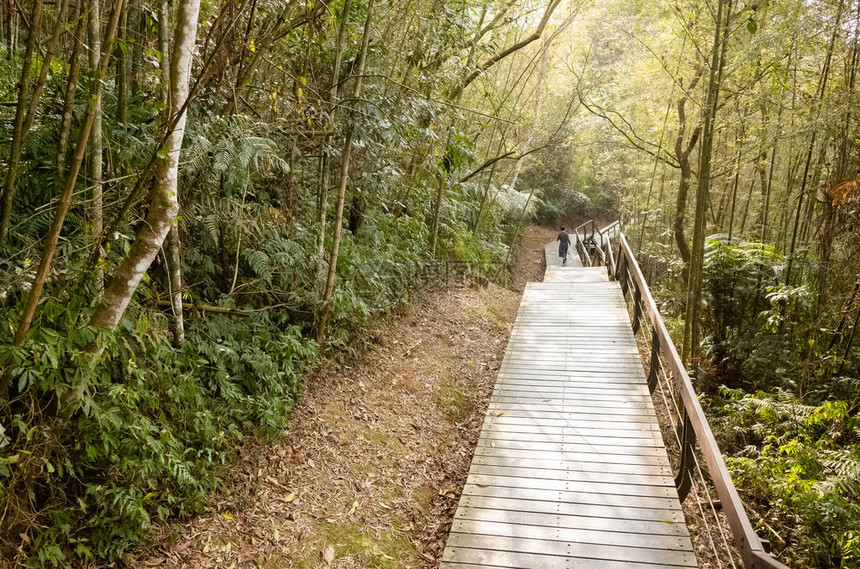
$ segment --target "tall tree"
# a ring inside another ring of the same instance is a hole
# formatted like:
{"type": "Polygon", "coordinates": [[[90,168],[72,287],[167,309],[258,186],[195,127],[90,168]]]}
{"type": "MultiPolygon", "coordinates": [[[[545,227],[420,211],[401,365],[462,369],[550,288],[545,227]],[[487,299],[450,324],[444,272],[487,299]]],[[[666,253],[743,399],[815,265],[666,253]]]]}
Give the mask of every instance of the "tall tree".
{"type": "Polygon", "coordinates": [[[146,220],[137,234],[129,250],[118,265],[110,282],[105,290],[102,302],[93,314],[90,324],[98,328],[114,329],[125,311],[138,285],[160,249],[170,229],[174,226],[179,209],[178,197],[179,161],[187,118],[186,102],[189,96],[190,82],[200,8],[200,0],[182,0],[177,8],[173,47],[170,59],[170,112],[175,124],[166,141],[156,166],[155,183],[146,220]]]}
{"type": "MultiPolygon", "coordinates": [[[[342,148],[341,167],[338,196],[336,208],[331,251],[329,257],[329,265],[323,299],[323,306],[317,326],[317,343],[323,343],[331,312],[331,305],[334,293],[337,267],[343,226],[343,219],[346,191],[349,179],[349,169],[353,146],[354,126],[349,126],[342,148]]],[[[371,29],[373,14],[374,0],[369,0],[365,22],[361,49],[359,54],[353,96],[356,101],[360,99],[371,29]]]]}
{"type": "Polygon", "coordinates": [[[691,254],[689,275],[687,281],[687,302],[683,348],[683,353],[697,359],[699,352],[699,329],[700,303],[702,287],[702,267],[704,259],[704,250],[706,215],[711,181],[711,165],[714,137],[714,124],[717,116],[719,95],[728,37],[732,0],[718,0],[715,19],[714,38],[712,47],[706,101],[703,109],[702,132],[702,144],[700,152],[697,185],[693,243],[691,254]]]}

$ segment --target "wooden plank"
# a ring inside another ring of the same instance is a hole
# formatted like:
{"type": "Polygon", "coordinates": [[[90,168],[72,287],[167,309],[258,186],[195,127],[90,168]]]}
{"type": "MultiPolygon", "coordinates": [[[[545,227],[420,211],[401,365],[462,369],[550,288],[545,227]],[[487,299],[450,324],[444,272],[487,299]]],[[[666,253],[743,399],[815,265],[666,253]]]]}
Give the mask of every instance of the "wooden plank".
{"type": "Polygon", "coordinates": [[[558,400],[554,402],[550,400],[543,399],[538,401],[511,403],[493,403],[488,406],[488,412],[496,415],[500,412],[512,416],[522,413],[528,414],[537,413],[550,413],[554,415],[600,415],[609,419],[626,418],[632,418],[638,416],[645,417],[649,421],[653,421],[654,413],[653,405],[642,401],[634,403],[632,402],[614,407],[605,407],[596,402],[586,402],[574,400],[558,400]]]}
{"type": "Polygon", "coordinates": [[[576,462],[583,465],[591,463],[598,464],[610,463],[617,465],[642,465],[658,467],[669,464],[667,459],[660,457],[619,454],[590,452],[558,451],[544,450],[524,450],[499,447],[479,447],[475,448],[474,457],[480,456],[509,459],[529,459],[545,461],[555,461],[576,462]]]}
{"type": "Polygon", "coordinates": [[[548,528],[560,528],[653,535],[657,536],[688,537],[688,532],[684,523],[677,523],[668,521],[626,520],[620,520],[586,516],[520,511],[475,507],[458,510],[455,515],[455,520],[476,520],[504,522],[514,525],[519,524],[541,526],[548,528]]]}
{"type": "Polygon", "coordinates": [[[596,494],[610,494],[616,496],[637,496],[672,499],[677,499],[677,493],[672,485],[660,485],[630,484],[628,480],[623,483],[614,483],[599,481],[568,480],[556,478],[535,478],[489,474],[469,473],[466,484],[505,487],[509,488],[568,491],[596,494]]]}
{"type": "Polygon", "coordinates": [[[562,426],[554,425],[540,425],[533,422],[521,422],[501,421],[504,417],[499,418],[485,416],[484,429],[490,432],[541,433],[558,433],[573,436],[589,437],[593,436],[627,438],[647,439],[652,440],[662,437],[660,429],[652,429],[630,428],[616,425],[611,429],[602,428],[601,424],[588,426],[566,424],[562,426]]]}
{"type": "Polygon", "coordinates": [[[602,405],[598,402],[591,401],[587,402],[579,401],[573,402],[555,402],[542,400],[541,403],[516,402],[512,403],[502,402],[493,402],[487,407],[492,411],[538,411],[548,409],[560,413],[568,413],[585,412],[606,415],[616,414],[621,415],[643,415],[653,420],[654,408],[652,402],[645,400],[624,402],[618,405],[602,405]]]}
{"type": "MultiPolygon", "coordinates": [[[[556,399],[550,399],[550,402],[570,401],[598,405],[609,408],[631,404],[640,404],[654,408],[649,395],[640,393],[620,390],[614,390],[608,393],[604,392],[576,390],[564,388],[562,396],[556,399]]],[[[519,402],[528,403],[533,399],[546,400],[542,396],[531,398],[523,398],[506,395],[498,392],[493,398],[494,403],[514,403],[519,402]]],[[[504,388],[519,388],[527,392],[536,385],[511,381],[499,385],[504,388]]]]}
{"type": "Polygon", "coordinates": [[[581,372],[571,373],[546,373],[524,370],[499,369],[499,381],[510,382],[522,382],[537,386],[542,381],[565,380],[559,385],[550,385],[546,386],[565,390],[572,393],[579,392],[585,392],[605,389],[607,393],[622,392],[638,392],[643,390],[650,395],[647,390],[647,385],[644,379],[644,372],[638,378],[632,378],[627,384],[620,382],[608,383],[604,382],[604,375],[581,372]]]}
{"type": "Polygon", "coordinates": [[[544,410],[489,410],[487,414],[492,417],[506,416],[507,417],[551,419],[587,421],[593,421],[611,423],[637,424],[653,424],[653,419],[648,413],[628,414],[593,412],[586,406],[580,406],[578,411],[561,411],[548,408],[544,410]]]}
{"type": "Polygon", "coordinates": [[[539,513],[547,513],[621,520],[635,520],[685,524],[681,509],[638,508],[619,506],[570,503],[484,496],[476,496],[464,494],[461,498],[461,505],[470,508],[477,507],[539,513]]]}
{"type": "MultiPolygon", "coordinates": [[[[663,448],[654,446],[610,445],[602,441],[602,444],[535,441],[513,441],[505,439],[482,437],[478,442],[477,447],[484,447],[505,449],[566,452],[591,452],[599,454],[622,454],[634,456],[645,456],[665,458],[667,454],[663,448]]],[[[630,442],[636,439],[629,439],[630,442]]]]}
{"type": "Polygon", "coordinates": [[[690,552],[690,544],[677,536],[670,536],[636,533],[593,530],[550,526],[550,532],[546,525],[530,525],[478,519],[459,519],[454,521],[451,531],[455,533],[494,536],[508,536],[520,538],[543,539],[548,537],[565,542],[616,546],[656,548],[665,550],[690,552]]]}
{"type": "Polygon", "coordinates": [[[486,569],[490,567],[500,569],[631,569],[678,569],[678,566],[664,565],[638,564],[632,565],[626,562],[616,562],[546,556],[508,552],[499,552],[487,550],[474,550],[466,548],[457,548],[463,553],[455,560],[448,560],[444,554],[439,569],[486,569]],[[471,561],[462,561],[467,558],[471,561]]]}
{"type": "Polygon", "coordinates": [[[574,378],[583,376],[567,376],[563,374],[550,374],[504,373],[500,370],[500,376],[497,382],[498,386],[507,389],[526,389],[539,388],[551,390],[564,391],[573,395],[578,394],[585,400],[596,397],[605,399],[609,397],[613,400],[618,397],[643,397],[650,396],[646,384],[641,377],[636,381],[620,382],[622,381],[604,382],[602,377],[588,377],[586,381],[575,381],[574,378]]]}
{"type": "Polygon", "coordinates": [[[452,532],[448,540],[451,547],[478,548],[522,553],[572,557],[591,560],[648,563],[655,564],[660,563],[682,567],[696,567],[695,556],[689,551],[684,551],[650,548],[641,546],[631,547],[561,541],[509,536],[464,534],[452,532]]]}
{"type": "Polygon", "coordinates": [[[599,427],[585,428],[568,427],[564,429],[558,429],[554,427],[548,428],[533,425],[493,424],[486,422],[484,429],[495,437],[495,433],[552,433],[559,432],[571,437],[581,436],[585,440],[589,440],[589,437],[597,437],[627,439],[638,439],[657,442],[661,441],[662,433],[658,430],[645,430],[623,429],[604,430],[599,427]]]}
{"type": "Polygon", "coordinates": [[[656,436],[650,439],[634,438],[619,438],[595,436],[586,437],[574,434],[561,434],[553,432],[533,433],[522,433],[499,431],[488,429],[482,431],[477,444],[489,444],[493,442],[497,444],[501,441],[531,443],[558,443],[587,444],[605,446],[635,447],[644,449],[651,448],[657,448],[662,449],[664,446],[661,439],[656,436]]]}
{"type": "Polygon", "coordinates": [[[485,421],[497,425],[535,425],[547,428],[567,427],[575,430],[600,428],[607,433],[612,432],[640,432],[647,431],[659,433],[660,429],[656,422],[641,423],[625,421],[607,421],[600,417],[591,417],[583,416],[560,419],[555,417],[541,417],[537,416],[521,417],[505,414],[501,415],[497,414],[493,415],[486,415],[485,421]]]}
{"type": "Polygon", "coordinates": [[[551,459],[541,459],[533,457],[523,458],[475,454],[473,458],[473,463],[496,466],[508,466],[519,469],[566,470],[603,473],[612,473],[651,476],[671,476],[672,472],[669,466],[661,466],[634,464],[622,464],[610,462],[592,462],[551,459]]]}
{"type": "Polygon", "coordinates": [[[558,470],[538,468],[520,468],[504,465],[503,466],[473,463],[470,469],[470,475],[481,476],[501,476],[507,478],[549,480],[580,483],[600,483],[618,485],[622,485],[634,493],[636,487],[662,487],[675,493],[674,479],[670,475],[650,474],[630,474],[603,472],[596,472],[581,470],[558,470]]]}
{"type": "Polygon", "coordinates": [[[639,496],[626,494],[622,495],[603,493],[593,493],[576,491],[537,489],[518,487],[508,487],[476,482],[472,484],[465,484],[463,491],[464,495],[549,502],[555,503],[618,507],[642,509],[680,510],[677,497],[661,497],[639,496]]]}

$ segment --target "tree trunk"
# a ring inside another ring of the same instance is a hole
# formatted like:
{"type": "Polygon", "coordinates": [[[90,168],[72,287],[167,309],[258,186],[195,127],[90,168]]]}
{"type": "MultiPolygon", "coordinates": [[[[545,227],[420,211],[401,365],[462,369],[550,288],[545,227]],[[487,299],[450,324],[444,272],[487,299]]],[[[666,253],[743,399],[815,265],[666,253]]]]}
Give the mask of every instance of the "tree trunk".
{"type": "MultiPolygon", "coordinates": [[[[169,314],[169,324],[172,342],[175,347],[179,347],[184,340],[184,306],[182,301],[183,289],[183,283],[181,265],[181,242],[180,229],[178,223],[172,223],[165,242],[166,273],[168,289],[170,294],[171,310],[169,314]]],[[[161,96],[165,111],[162,122],[168,129],[171,121],[170,88],[171,83],[169,73],[170,64],[169,17],[169,3],[165,0],[159,6],[158,31],[158,48],[162,55],[160,66],[161,96]]]]}
{"type": "MultiPolygon", "coordinates": [[[[85,208],[88,240],[91,244],[98,241],[103,230],[103,208],[102,175],[103,169],[102,96],[100,91],[94,102],[95,113],[89,147],[87,163],[88,175],[88,185],[92,188],[88,203],[85,208]]],[[[90,0],[90,17],[88,31],[89,51],[89,67],[94,70],[100,68],[100,55],[101,29],[100,6],[101,0],[90,0]]],[[[103,273],[99,268],[96,275],[96,285],[100,290],[103,286],[103,273]]],[[[98,257],[103,257],[104,251],[99,248],[98,257]]],[[[122,0],[120,0],[120,12],[122,12],[122,0]]]]}
{"type": "MultiPolygon", "coordinates": [[[[324,135],[321,140],[320,147],[319,182],[317,193],[317,252],[320,259],[325,258],[325,240],[327,213],[329,165],[327,152],[328,136],[324,135]]],[[[329,124],[334,125],[337,112],[337,103],[340,87],[340,69],[342,65],[343,51],[343,43],[348,24],[348,19],[351,0],[345,0],[342,9],[337,31],[335,57],[332,75],[332,82],[329,94],[329,105],[330,111],[329,124]]]]}
{"type": "Polygon", "coordinates": [[[65,175],[69,140],[70,136],[80,69],[81,53],[84,42],[84,25],[88,18],[88,5],[79,16],[73,39],[73,47],[69,62],[69,74],[64,96],[63,109],[58,136],[58,142],[56,159],[57,175],[59,179],[63,179],[65,175]]]}
{"type": "MultiPolygon", "coordinates": [[[[685,234],[685,219],[688,195],[692,173],[689,157],[698,141],[701,131],[701,126],[697,125],[685,147],[684,140],[687,126],[686,105],[689,96],[685,95],[678,100],[677,107],[679,125],[675,143],[675,153],[679,162],[680,175],[673,226],[673,232],[678,249],[685,266],[689,267],[690,259],[690,251],[685,234]]],[[[687,89],[687,93],[692,93],[701,77],[703,70],[700,66],[687,89]]]]}
{"type": "Polygon", "coordinates": [[[167,264],[171,311],[169,318],[170,329],[173,345],[178,348],[184,340],[184,322],[182,294],[181,247],[181,243],[178,224],[174,223],[169,230],[166,240],[166,248],[165,253],[167,264]]]}
{"type": "MultiPolygon", "coordinates": [[[[39,75],[32,86],[25,102],[26,112],[21,123],[18,122],[19,117],[16,111],[15,127],[13,133],[13,142],[10,154],[9,166],[4,181],[4,196],[8,196],[8,200],[4,200],[3,207],[3,218],[6,223],[6,231],[2,232],[5,237],[12,211],[16,185],[18,165],[27,139],[34,120],[43,89],[48,77],[53,57],[59,46],[59,41],[64,30],[69,6],[69,0],[62,0],[54,28],[43,57],[39,75]]],[[[37,34],[31,34],[31,38],[36,38],[37,34]]],[[[28,38],[28,50],[30,45],[28,38]]],[[[26,76],[22,74],[22,80],[26,76]]]]}
{"type": "MultiPolygon", "coordinates": [[[[341,240],[345,199],[354,132],[352,127],[349,127],[342,149],[342,160],[339,189],[335,221],[332,239],[332,246],[329,258],[329,266],[323,300],[323,305],[316,333],[317,342],[322,344],[325,338],[325,334],[331,312],[331,304],[334,293],[337,265],[341,240]]],[[[367,53],[369,43],[374,4],[374,0],[369,0],[363,34],[362,46],[360,51],[353,96],[356,100],[360,98],[367,53]]]]}
{"type": "Polygon", "coordinates": [[[178,119],[165,144],[163,158],[159,158],[156,168],[156,176],[149,212],[129,251],[119,264],[111,281],[105,291],[103,302],[94,312],[90,324],[96,328],[114,329],[125,311],[140,281],[157,254],[175,221],[179,206],[177,197],[179,160],[187,117],[185,102],[188,96],[193,54],[195,47],[200,0],[184,0],[178,5],[173,50],[170,60],[170,111],[172,116],[178,119]]]}
{"type": "Polygon", "coordinates": [[[685,355],[690,354],[694,360],[698,358],[700,301],[702,285],[702,268],[704,256],[705,218],[711,179],[711,163],[714,134],[714,124],[718,108],[718,102],[727,37],[722,31],[722,26],[728,32],[728,22],[732,4],[732,0],[718,0],[714,36],[706,101],[703,111],[702,144],[700,153],[693,242],[687,291],[687,300],[683,349],[685,355]],[[724,9],[726,13],[726,21],[723,20],[724,9]]]}
{"type": "MultiPolygon", "coordinates": [[[[817,130],[813,130],[807,152],[800,192],[792,233],[792,237],[788,255],[785,283],[790,286],[799,229],[804,202],[806,196],[809,179],[809,173],[817,135],[817,130]]],[[[845,0],[840,0],[837,10],[837,15],[823,67],[821,78],[818,85],[812,117],[817,118],[820,114],[820,105],[823,100],[830,72],[833,53],[837,37],[841,28],[840,24],[845,0]]],[[[815,191],[814,186],[811,191],[815,191]]]]}
{"type": "Polygon", "coordinates": [[[3,186],[2,201],[0,205],[0,244],[5,244],[7,240],[16,190],[16,182],[18,171],[18,165],[22,151],[25,137],[24,126],[27,106],[31,103],[31,82],[29,77],[35,52],[36,52],[43,5],[43,0],[35,0],[33,6],[30,31],[18,86],[18,100],[16,106],[9,160],[3,186]]]}
{"type": "MultiPolygon", "coordinates": [[[[70,207],[73,193],[84,158],[95,117],[95,101],[101,94],[107,69],[107,61],[113,48],[119,15],[119,3],[123,0],[119,0],[108,28],[108,35],[102,60],[93,81],[86,113],[79,131],[79,136],[69,173],[65,179],[64,185],[53,221],[44,245],[43,252],[14,337],[15,346],[21,346],[27,336],[56,251],[61,230],[70,207]]],[[[2,374],[0,381],[0,398],[8,391],[8,374],[2,374]]]]}
{"type": "Polygon", "coordinates": [[[128,0],[125,0],[119,25],[118,38],[124,47],[116,54],[116,89],[117,93],[116,114],[116,120],[122,126],[129,122],[128,115],[129,65],[130,49],[127,49],[125,43],[127,38],[129,5],[128,0]]]}

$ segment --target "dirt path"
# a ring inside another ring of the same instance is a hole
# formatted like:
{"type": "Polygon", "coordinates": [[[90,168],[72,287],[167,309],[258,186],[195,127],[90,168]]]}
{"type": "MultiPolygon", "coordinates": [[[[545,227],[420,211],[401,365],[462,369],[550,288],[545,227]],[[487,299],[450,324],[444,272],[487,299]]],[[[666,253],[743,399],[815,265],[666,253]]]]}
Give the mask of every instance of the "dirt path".
{"type": "MultiPolygon", "coordinates": [[[[519,304],[520,293],[490,285],[480,289],[461,289],[433,293],[379,332],[377,346],[350,368],[322,371],[309,380],[310,388],[298,402],[286,440],[281,444],[245,449],[229,493],[214,502],[206,515],[164,530],[143,553],[125,562],[129,567],[201,568],[356,568],[363,567],[400,568],[437,567],[495,378],[519,304]]],[[[551,229],[528,227],[515,257],[514,288],[521,290],[527,280],[541,280],[543,273],[543,245],[555,235],[551,229]]]]}

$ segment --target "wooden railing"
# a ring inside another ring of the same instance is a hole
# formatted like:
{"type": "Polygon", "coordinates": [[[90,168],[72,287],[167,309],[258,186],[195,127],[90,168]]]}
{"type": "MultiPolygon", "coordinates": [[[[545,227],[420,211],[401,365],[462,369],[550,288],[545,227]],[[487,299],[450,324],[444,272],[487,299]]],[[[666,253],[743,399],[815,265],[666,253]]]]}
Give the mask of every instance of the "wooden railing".
{"type": "Polygon", "coordinates": [[[621,222],[617,221],[599,230],[595,221],[591,220],[579,226],[574,231],[574,243],[582,264],[587,267],[596,266],[606,266],[614,271],[614,261],[611,244],[607,254],[606,245],[609,240],[620,234],[622,226],[621,222]]]}
{"type": "MultiPolygon", "coordinates": [[[[632,324],[634,333],[644,332],[647,342],[650,330],[650,366],[648,385],[652,395],[659,389],[666,405],[669,420],[674,428],[680,456],[680,463],[675,480],[680,499],[685,502],[695,479],[707,486],[706,477],[699,462],[699,455],[704,459],[711,482],[719,499],[717,505],[711,500],[709,490],[704,487],[704,497],[714,512],[721,508],[728,522],[735,545],[747,569],[788,569],[785,565],[769,554],[766,545],[756,534],[731,478],[686,369],[670,336],[632,250],[618,223],[597,232],[592,221],[577,228],[577,245],[584,266],[606,265],[611,278],[619,281],[626,300],[632,290],[632,324]],[[595,235],[600,236],[598,252],[589,252],[586,238],[579,239],[580,228],[591,229],[590,234],[583,233],[594,242],[595,235]],[[617,251],[612,246],[613,234],[618,236],[617,251]],[[673,407],[678,419],[673,419],[673,407]]],[[[723,534],[726,549],[732,554],[723,534]]],[[[721,533],[723,527],[715,520],[721,533]]]]}

